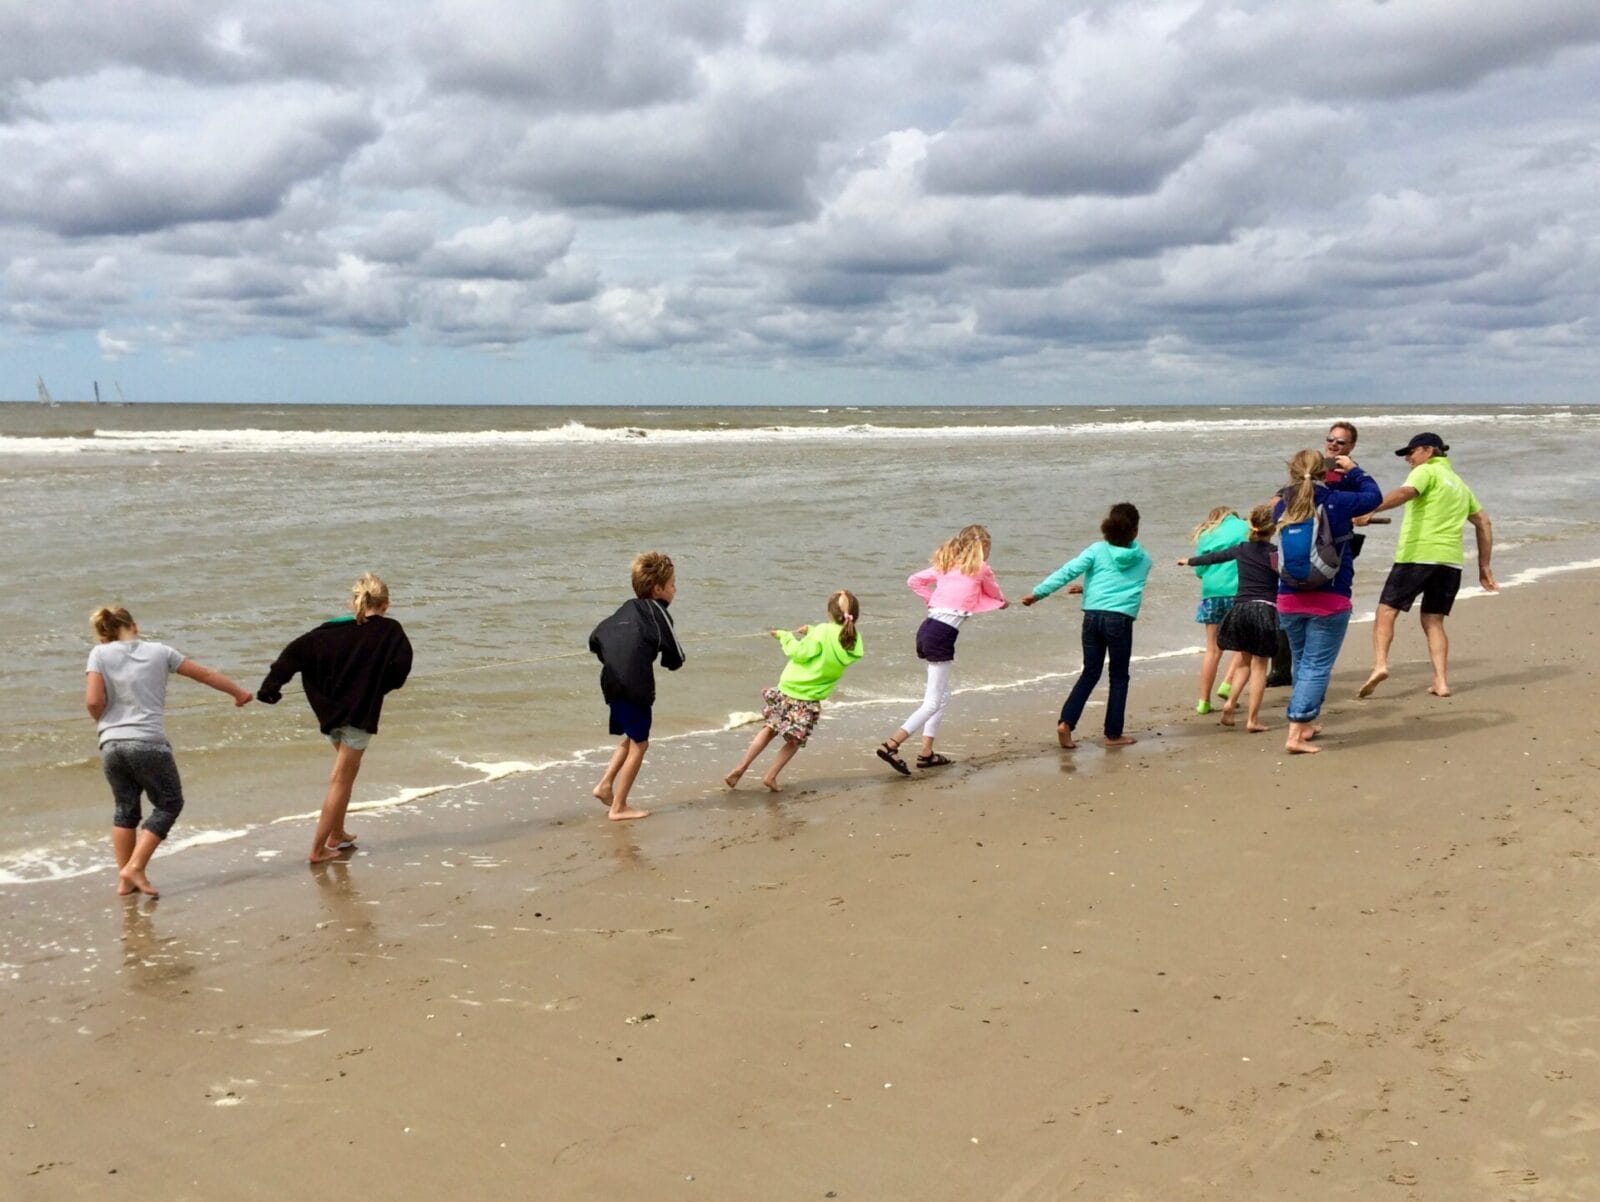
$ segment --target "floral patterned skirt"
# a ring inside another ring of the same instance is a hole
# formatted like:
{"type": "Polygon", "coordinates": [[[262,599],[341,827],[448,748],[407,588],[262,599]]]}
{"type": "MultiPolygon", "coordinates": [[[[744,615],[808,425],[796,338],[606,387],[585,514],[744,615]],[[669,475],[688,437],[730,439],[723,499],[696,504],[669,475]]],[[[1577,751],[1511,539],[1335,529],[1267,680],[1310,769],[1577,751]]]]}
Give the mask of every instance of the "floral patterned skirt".
{"type": "Polygon", "coordinates": [[[764,690],[762,694],[763,706],[762,713],[765,724],[781,737],[790,740],[803,747],[814,729],[821,713],[821,702],[796,699],[786,695],[773,686],[764,690]]]}

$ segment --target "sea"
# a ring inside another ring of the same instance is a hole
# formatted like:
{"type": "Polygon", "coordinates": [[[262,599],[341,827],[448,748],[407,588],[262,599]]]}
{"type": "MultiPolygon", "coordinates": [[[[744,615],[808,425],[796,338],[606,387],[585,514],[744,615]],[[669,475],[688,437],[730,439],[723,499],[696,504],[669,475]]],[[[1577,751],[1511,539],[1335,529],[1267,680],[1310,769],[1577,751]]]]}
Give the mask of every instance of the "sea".
{"type": "MultiPolygon", "coordinates": [[[[654,741],[635,800],[646,805],[704,797],[752,734],[761,689],[775,683],[784,661],[767,630],[823,620],[825,597],[842,586],[860,595],[867,657],[843,678],[811,745],[785,773],[795,781],[824,768],[881,771],[870,750],[920,699],[923,675],[912,644],[922,605],[903,584],[938,544],[968,522],[988,525],[1000,587],[1016,598],[1094,539],[1109,504],[1132,500],[1144,515],[1140,540],[1157,561],[1136,629],[1133,725],[1141,673],[1193,670],[1197,581],[1173,562],[1191,549],[1191,529],[1217,504],[1248,511],[1284,482],[1287,457],[1320,441],[1331,419],[1354,420],[1362,433],[1355,457],[1388,489],[1405,478],[1393,451],[1418,430],[1436,430],[1495,522],[1495,573],[1512,588],[1600,561],[1600,406],[1448,409],[1252,407],[692,408],[87,405],[0,404],[0,498],[8,532],[0,551],[5,652],[0,665],[0,892],[39,890],[108,868],[109,798],[82,692],[91,609],[112,602],[129,607],[144,633],[254,688],[288,640],[348,608],[349,584],[366,570],[381,574],[416,650],[412,680],[389,700],[357,785],[351,823],[448,823],[469,843],[486,784],[494,783],[496,833],[598,815],[587,791],[611,747],[587,634],[629,595],[629,561],[642,550],[665,550],[677,565],[676,621],[689,663],[660,679],[654,741]]],[[[171,857],[303,857],[332,755],[297,687],[276,706],[245,706],[184,678],[172,679],[167,720],[189,803],[153,872],[171,857]]],[[[942,750],[979,754],[991,728],[962,720],[983,698],[1004,695],[1039,708],[1042,734],[1079,664],[1077,600],[1066,596],[977,618],[963,629],[942,750]]],[[[1357,574],[1357,610],[1374,605],[1399,525],[1373,528],[1357,574]]]]}

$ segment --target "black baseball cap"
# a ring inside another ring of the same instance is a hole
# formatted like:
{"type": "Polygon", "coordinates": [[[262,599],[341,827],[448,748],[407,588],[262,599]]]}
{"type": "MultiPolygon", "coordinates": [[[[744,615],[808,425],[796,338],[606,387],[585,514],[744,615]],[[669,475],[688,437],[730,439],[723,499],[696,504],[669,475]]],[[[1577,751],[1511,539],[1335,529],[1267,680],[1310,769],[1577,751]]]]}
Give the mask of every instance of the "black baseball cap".
{"type": "Polygon", "coordinates": [[[1449,449],[1438,434],[1430,432],[1425,432],[1414,435],[1407,445],[1395,451],[1395,455],[1402,457],[1408,454],[1411,450],[1421,447],[1431,447],[1441,453],[1447,453],[1449,449]]]}

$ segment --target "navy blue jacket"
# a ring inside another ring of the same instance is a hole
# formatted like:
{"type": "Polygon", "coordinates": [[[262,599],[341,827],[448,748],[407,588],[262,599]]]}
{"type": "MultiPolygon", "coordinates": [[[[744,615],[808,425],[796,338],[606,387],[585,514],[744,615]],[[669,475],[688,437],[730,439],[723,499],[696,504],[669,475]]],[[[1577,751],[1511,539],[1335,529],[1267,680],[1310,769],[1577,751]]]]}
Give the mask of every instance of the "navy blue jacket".
{"type": "Polygon", "coordinates": [[[686,656],[676,637],[666,603],[655,599],[636,597],[625,603],[596,627],[590,636],[588,646],[602,664],[600,682],[604,699],[609,703],[621,701],[648,706],[656,700],[653,664],[658,655],[664,668],[673,672],[684,664],[686,656]]]}

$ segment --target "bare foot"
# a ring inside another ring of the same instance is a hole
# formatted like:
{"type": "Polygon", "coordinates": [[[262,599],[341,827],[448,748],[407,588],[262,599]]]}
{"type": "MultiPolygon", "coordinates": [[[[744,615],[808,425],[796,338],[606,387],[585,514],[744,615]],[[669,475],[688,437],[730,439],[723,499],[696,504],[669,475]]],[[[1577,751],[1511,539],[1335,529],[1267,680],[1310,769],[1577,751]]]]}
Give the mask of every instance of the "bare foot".
{"type": "Polygon", "coordinates": [[[1285,745],[1287,751],[1291,754],[1312,754],[1319,753],[1321,749],[1308,741],[1290,739],[1285,745]]]}
{"type": "Polygon", "coordinates": [[[1367,680],[1361,687],[1357,695],[1360,700],[1369,697],[1376,689],[1381,684],[1387,679],[1389,674],[1386,667],[1375,667],[1367,680]]]}
{"type": "Polygon", "coordinates": [[[1104,741],[1106,746],[1125,746],[1135,744],[1138,740],[1134,737],[1125,735],[1114,738],[1108,738],[1104,741]]]}
{"type": "Polygon", "coordinates": [[[118,882],[117,895],[122,896],[126,896],[137,892],[137,888],[132,883],[122,876],[120,869],[118,875],[118,882]]]}
{"type": "Polygon", "coordinates": [[[1252,722],[1248,722],[1246,728],[1249,733],[1262,733],[1271,729],[1268,725],[1252,722]]]}
{"type": "Polygon", "coordinates": [[[122,879],[122,885],[118,885],[117,889],[118,893],[131,893],[135,890],[156,898],[161,895],[155,891],[155,887],[145,873],[131,867],[126,867],[116,875],[122,879]]]}
{"type": "Polygon", "coordinates": [[[1063,749],[1075,749],[1077,745],[1072,736],[1072,728],[1065,723],[1058,723],[1057,729],[1058,743],[1063,749]]]}
{"type": "Polygon", "coordinates": [[[628,807],[620,810],[613,810],[608,813],[608,818],[613,821],[621,821],[646,818],[650,811],[628,807]]]}
{"type": "Polygon", "coordinates": [[[724,783],[730,789],[735,788],[743,773],[733,772],[724,777],[724,783]]]}
{"type": "Polygon", "coordinates": [[[783,791],[781,786],[773,779],[764,777],[761,783],[770,791],[774,793],[778,793],[783,791]]]}
{"type": "Polygon", "coordinates": [[[1429,687],[1428,692],[1433,695],[1442,698],[1451,696],[1451,691],[1447,684],[1436,682],[1429,687]]]}
{"type": "Polygon", "coordinates": [[[1235,726],[1236,722],[1235,715],[1236,707],[1224,706],[1219,719],[1219,724],[1229,727],[1235,726]]]}
{"type": "Polygon", "coordinates": [[[308,857],[308,863],[315,864],[341,859],[341,852],[325,847],[314,849],[308,857]]]}
{"type": "Polygon", "coordinates": [[[611,787],[598,785],[591,791],[591,795],[600,802],[608,806],[612,803],[613,797],[613,793],[611,787]]]}
{"type": "Polygon", "coordinates": [[[1305,737],[1308,739],[1314,739],[1320,736],[1323,731],[1323,726],[1315,723],[1307,733],[1305,737]]]}

